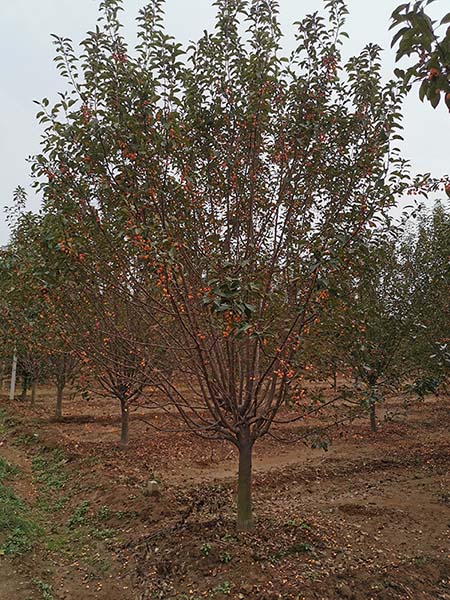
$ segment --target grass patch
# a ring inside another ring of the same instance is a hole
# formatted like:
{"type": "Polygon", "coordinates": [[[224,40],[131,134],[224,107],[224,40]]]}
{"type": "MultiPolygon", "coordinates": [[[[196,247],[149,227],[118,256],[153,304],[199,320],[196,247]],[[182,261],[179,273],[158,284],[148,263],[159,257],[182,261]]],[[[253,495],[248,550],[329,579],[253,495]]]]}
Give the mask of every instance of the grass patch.
{"type": "Polygon", "coordinates": [[[35,457],[32,462],[32,469],[37,482],[49,489],[55,490],[62,489],[67,481],[68,476],[64,468],[68,461],[64,453],[60,450],[54,450],[50,452],[44,452],[35,457]]]}
{"type": "Polygon", "coordinates": [[[28,447],[37,444],[39,440],[39,436],[36,434],[21,433],[23,434],[18,434],[14,436],[13,444],[16,446],[23,446],[28,447]]]}
{"type": "Polygon", "coordinates": [[[0,423],[4,430],[5,431],[14,427],[20,424],[22,422],[18,419],[13,417],[10,417],[4,409],[0,409],[0,423]]]}
{"type": "Polygon", "coordinates": [[[0,457],[0,483],[10,478],[16,477],[20,472],[19,468],[7,462],[4,458],[0,457]]]}
{"type": "Polygon", "coordinates": [[[0,534],[2,535],[3,541],[0,547],[0,555],[14,556],[23,554],[31,550],[41,530],[37,523],[30,516],[30,512],[28,508],[20,497],[16,495],[14,491],[4,483],[7,479],[17,476],[20,472],[18,468],[11,465],[3,459],[0,459],[0,534]]]}
{"type": "Polygon", "coordinates": [[[89,510],[90,506],[89,501],[84,501],[77,505],[67,523],[68,529],[73,529],[87,524],[87,514],[89,510]]]}
{"type": "Polygon", "coordinates": [[[46,495],[40,495],[38,499],[36,504],[36,508],[44,513],[49,513],[53,514],[58,512],[65,507],[69,500],[69,496],[63,496],[59,497],[54,500],[49,499],[46,495]]]}

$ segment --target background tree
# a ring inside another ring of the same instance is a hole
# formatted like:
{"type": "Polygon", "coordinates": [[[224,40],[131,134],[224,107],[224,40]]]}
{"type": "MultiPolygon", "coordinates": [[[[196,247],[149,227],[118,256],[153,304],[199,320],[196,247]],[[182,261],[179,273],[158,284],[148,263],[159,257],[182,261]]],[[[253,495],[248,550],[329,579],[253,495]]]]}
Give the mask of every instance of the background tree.
{"type": "Polygon", "coordinates": [[[431,211],[424,209],[419,217],[416,229],[411,232],[408,242],[414,254],[414,279],[426,293],[426,300],[417,307],[418,332],[413,341],[411,348],[418,366],[415,390],[420,396],[445,386],[450,374],[450,212],[441,202],[437,202],[431,211]]]}
{"type": "Polygon", "coordinates": [[[46,334],[46,326],[41,314],[45,307],[45,303],[40,292],[37,288],[37,282],[34,277],[34,271],[38,258],[38,251],[32,244],[31,236],[39,225],[39,217],[27,212],[21,213],[21,207],[17,205],[14,227],[10,244],[2,250],[0,267],[1,271],[0,279],[2,287],[1,308],[4,335],[17,350],[20,371],[23,379],[22,392],[22,399],[26,398],[27,390],[30,384],[32,392],[31,401],[35,402],[36,385],[44,367],[44,358],[43,340],[46,334]]]}

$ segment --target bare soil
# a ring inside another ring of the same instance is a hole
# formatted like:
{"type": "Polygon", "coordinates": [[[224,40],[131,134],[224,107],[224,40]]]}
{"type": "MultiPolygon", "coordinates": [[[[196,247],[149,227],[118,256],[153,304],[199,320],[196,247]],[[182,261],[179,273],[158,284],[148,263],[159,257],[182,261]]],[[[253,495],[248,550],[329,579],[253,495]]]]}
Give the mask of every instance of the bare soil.
{"type": "MultiPolygon", "coordinates": [[[[0,600],[91,600],[154,600],[221,599],[288,600],[303,599],[450,600],[450,398],[439,396],[413,405],[407,415],[381,421],[379,433],[370,434],[367,418],[332,429],[334,440],[328,452],[312,449],[300,442],[284,445],[269,436],[256,444],[254,500],[257,525],[254,532],[237,534],[234,524],[236,453],[230,444],[202,440],[189,433],[164,433],[153,428],[177,427],[174,417],[140,409],[133,416],[130,425],[130,447],[125,453],[118,448],[120,425],[117,404],[100,398],[66,404],[64,421],[53,421],[54,392],[42,387],[35,408],[24,402],[1,400],[3,423],[0,435],[0,455],[21,471],[9,484],[26,503],[31,518],[38,522],[41,532],[30,551],[14,556],[0,556],[0,600]],[[149,477],[161,482],[161,493],[150,497],[146,492],[149,477]]],[[[306,428],[301,422],[274,430],[293,439],[306,428]]],[[[327,427],[329,416],[325,415],[317,422],[327,427]]],[[[392,401],[389,409],[400,408],[400,402],[392,401]]]]}

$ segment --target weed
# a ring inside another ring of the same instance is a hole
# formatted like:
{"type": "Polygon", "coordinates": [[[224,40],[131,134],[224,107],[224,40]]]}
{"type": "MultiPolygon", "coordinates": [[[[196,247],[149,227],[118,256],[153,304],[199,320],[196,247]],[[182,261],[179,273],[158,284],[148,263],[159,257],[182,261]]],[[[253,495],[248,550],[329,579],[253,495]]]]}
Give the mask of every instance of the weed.
{"type": "Polygon", "coordinates": [[[140,514],[136,511],[118,511],[114,513],[116,517],[121,520],[130,519],[138,516],[140,514]]]}
{"type": "Polygon", "coordinates": [[[211,544],[207,543],[203,543],[200,548],[201,553],[206,557],[209,556],[210,552],[211,552],[212,548],[211,544]]]}
{"type": "Polygon", "coordinates": [[[67,503],[69,499],[68,496],[62,496],[51,502],[47,497],[41,495],[38,499],[36,505],[38,509],[47,513],[54,513],[60,511],[67,503]]]}
{"type": "Polygon", "coordinates": [[[18,467],[14,466],[9,463],[4,459],[0,456],[0,483],[6,479],[11,478],[16,476],[20,473],[20,469],[18,467]]]}
{"type": "Polygon", "coordinates": [[[314,547],[306,542],[296,542],[285,549],[277,551],[272,554],[272,560],[279,560],[284,558],[288,555],[293,554],[297,554],[313,552],[316,551],[314,547]]]}
{"type": "Polygon", "coordinates": [[[6,412],[4,410],[0,410],[0,419],[1,429],[4,434],[7,430],[12,428],[19,424],[20,422],[19,420],[8,416],[6,412]]]}
{"type": "Polygon", "coordinates": [[[232,559],[233,558],[231,554],[227,552],[222,552],[224,553],[221,553],[219,558],[220,560],[223,564],[228,564],[232,559]]]}
{"type": "Polygon", "coordinates": [[[223,542],[231,542],[235,543],[239,541],[237,537],[233,535],[229,534],[226,534],[221,538],[223,542]]]}
{"type": "Polygon", "coordinates": [[[44,582],[39,579],[34,579],[33,582],[42,594],[42,600],[54,600],[54,598],[52,594],[52,590],[50,585],[44,582]]]}
{"type": "Polygon", "coordinates": [[[286,525],[290,527],[297,527],[303,530],[308,530],[308,531],[312,529],[310,524],[308,522],[304,521],[300,522],[300,523],[295,519],[290,519],[286,521],[286,525]]]}
{"type": "Polygon", "coordinates": [[[77,505],[67,523],[67,527],[70,529],[74,529],[78,527],[82,526],[86,524],[86,517],[88,510],[89,512],[90,505],[89,501],[84,501],[77,505]]]}
{"type": "Polygon", "coordinates": [[[297,521],[294,519],[290,519],[285,523],[290,527],[296,527],[297,525],[297,521]]]}
{"type": "Polygon", "coordinates": [[[106,520],[111,516],[111,512],[109,507],[105,505],[104,505],[99,508],[99,509],[96,516],[97,520],[101,521],[105,521],[106,520]]]}
{"type": "Polygon", "coordinates": [[[309,544],[305,542],[296,542],[289,547],[287,551],[290,554],[292,554],[314,552],[314,547],[309,544]]]}
{"type": "Polygon", "coordinates": [[[97,554],[85,557],[84,562],[88,565],[94,568],[97,576],[107,573],[111,568],[111,562],[108,557],[101,556],[100,554],[96,553],[97,554]]]}
{"type": "Polygon", "coordinates": [[[111,528],[106,528],[102,529],[98,528],[94,528],[91,532],[93,537],[100,540],[105,540],[113,538],[116,534],[116,530],[111,528]]]}
{"type": "Polygon", "coordinates": [[[61,535],[57,534],[51,537],[47,537],[45,544],[48,551],[53,552],[66,552],[69,545],[69,541],[66,535],[61,535]]]}
{"type": "Polygon", "coordinates": [[[32,434],[22,433],[24,434],[19,434],[15,435],[13,443],[17,446],[31,446],[35,444],[39,441],[39,436],[36,434],[32,434]]]}
{"type": "Polygon", "coordinates": [[[38,482],[50,489],[59,489],[63,488],[67,480],[67,474],[64,469],[67,462],[67,459],[62,451],[58,450],[55,450],[50,453],[42,453],[34,458],[32,462],[32,468],[38,482]]]}
{"type": "Polygon", "coordinates": [[[37,536],[37,528],[33,525],[25,521],[21,521],[18,525],[11,530],[5,542],[0,550],[0,553],[8,556],[17,556],[22,555],[28,552],[32,549],[37,536]]]}
{"type": "Polygon", "coordinates": [[[213,589],[213,593],[217,595],[218,594],[222,594],[226,595],[230,594],[231,590],[231,586],[230,582],[226,581],[221,584],[218,585],[213,589]]]}

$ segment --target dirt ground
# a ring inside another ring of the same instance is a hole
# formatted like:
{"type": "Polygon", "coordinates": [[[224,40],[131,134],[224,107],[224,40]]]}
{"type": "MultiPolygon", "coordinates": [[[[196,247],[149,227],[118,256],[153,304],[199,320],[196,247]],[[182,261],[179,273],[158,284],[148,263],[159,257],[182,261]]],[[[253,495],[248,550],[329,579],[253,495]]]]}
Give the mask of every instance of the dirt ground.
{"type": "MultiPolygon", "coordinates": [[[[35,408],[27,402],[0,400],[0,457],[7,466],[0,503],[0,514],[12,510],[13,532],[0,529],[0,600],[158,600],[243,599],[266,600],[355,599],[450,600],[450,397],[431,398],[413,405],[406,415],[381,421],[378,433],[370,433],[366,418],[333,430],[333,443],[328,451],[314,450],[300,442],[284,446],[269,436],[256,444],[254,500],[257,525],[254,532],[237,534],[234,524],[236,454],[230,444],[204,441],[188,433],[161,433],[147,423],[168,425],[167,416],[141,411],[134,413],[130,426],[130,447],[126,453],[118,449],[119,429],[118,408],[113,402],[102,398],[66,403],[63,423],[53,421],[53,390],[41,388],[35,408]],[[160,482],[160,493],[151,496],[146,492],[149,478],[160,482]]],[[[282,432],[292,436],[302,432],[303,422],[282,432]]]]}

